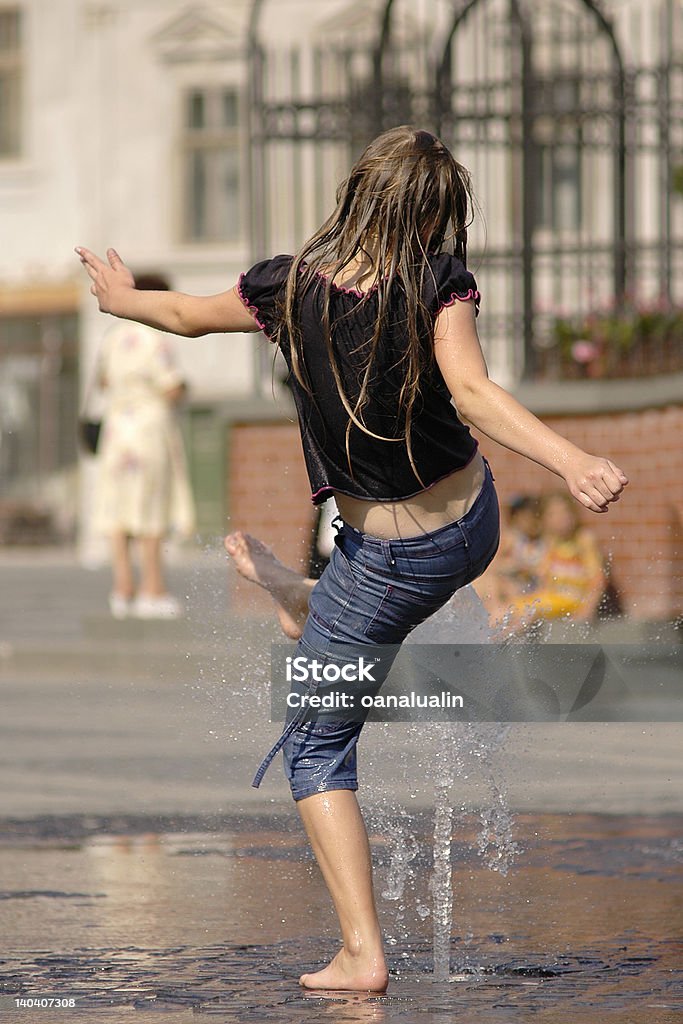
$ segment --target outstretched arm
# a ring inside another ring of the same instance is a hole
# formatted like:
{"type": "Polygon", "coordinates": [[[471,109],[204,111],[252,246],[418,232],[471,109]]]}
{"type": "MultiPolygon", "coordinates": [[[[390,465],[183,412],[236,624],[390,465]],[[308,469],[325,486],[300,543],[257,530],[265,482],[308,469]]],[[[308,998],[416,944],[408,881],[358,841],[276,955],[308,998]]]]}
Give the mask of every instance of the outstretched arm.
{"type": "Polygon", "coordinates": [[[261,329],[246,309],[235,288],[213,296],[196,296],[170,291],[136,291],[133,275],[113,249],[107,250],[107,263],[87,249],[78,246],[75,250],[92,282],[90,291],[97,299],[100,310],[121,318],[136,321],[161,330],[187,337],[197,337],[212,333],[239,332],[254,332],[261,329]]]}
{"type": "Polygon", "coordinates": [[[437,319],[435,335],[435,355],[445,381],[458,409],[469,422],[495,441],[543,466],[564,479],[571,494],[582,505],[597,513],[607,512],[610,502],[617,500],[628,480],[625,474],[609,459],[590,455],[555,432],[535,416],[502,388],[490,380],[476,330],[473,301],[459,302],[444,308],[437,319]]]}

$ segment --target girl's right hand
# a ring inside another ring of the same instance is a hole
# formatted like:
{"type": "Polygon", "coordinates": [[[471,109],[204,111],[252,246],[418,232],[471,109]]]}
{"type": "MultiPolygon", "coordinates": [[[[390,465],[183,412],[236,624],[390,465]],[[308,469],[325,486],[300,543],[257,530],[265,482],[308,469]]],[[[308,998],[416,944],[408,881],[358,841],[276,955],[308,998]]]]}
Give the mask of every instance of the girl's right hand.
{"type": "Polygon", "coordinates": [[[563,476],[571,494],[580,504],[594,512],[599,513],[607,512],[609,503],[618,500],[622,490],[629,482],[627,476],[609,459],[581,453],[580,457],[572,459],[572,463],[563,476]]]}
{"type": "Polygon", "coordinates": [[[135,289],[134,276],[113,248],[107,250],[107,264],[89,250],[82,247],[76,247],[75,251],[78,255],[84,268],[93,283],[90,289],[91,293],[97,298],[100,311],[117,315],[119,311],[117,301],[128,292],[135,289]]]}

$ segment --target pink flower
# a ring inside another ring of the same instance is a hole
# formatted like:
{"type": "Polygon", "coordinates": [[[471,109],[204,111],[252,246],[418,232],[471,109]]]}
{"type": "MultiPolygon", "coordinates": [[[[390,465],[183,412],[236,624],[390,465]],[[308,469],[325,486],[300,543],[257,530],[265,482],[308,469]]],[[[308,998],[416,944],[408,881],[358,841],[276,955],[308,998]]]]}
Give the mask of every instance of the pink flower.
{"type": "Polygon", "coordinates": [[[593,361],[599,354],[598,346],[589,340],[582,339],[573,343],[571,347],[571,355],[575,362],[582,364],[587,364],[593,361]]]}

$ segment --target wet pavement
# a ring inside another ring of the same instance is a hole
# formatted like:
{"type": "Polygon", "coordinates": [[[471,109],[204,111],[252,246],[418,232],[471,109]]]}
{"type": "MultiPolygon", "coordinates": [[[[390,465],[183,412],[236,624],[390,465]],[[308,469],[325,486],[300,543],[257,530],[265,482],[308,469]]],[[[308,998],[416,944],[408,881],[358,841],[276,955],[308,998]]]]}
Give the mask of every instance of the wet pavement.
{"type": "MultiPolygon", "coordinates": [[[[0,1022],[76,1019],[107,1024],[132,1019],[282,1022],[369,1021],[441,1024],[452,1021],[663,1024],[683,1019],[683,969],[683,726],[679,723],[533,723],[501,729],[374,724],[366,729],[361,757],[361,795],[370,825],[382,922],[388,945],[392,981],[386,997],[305,994],[296,984],[299,973],[321,966],[337,949],[336,922],[277,764],[258,792],[250,788],[251,774],[279,727],[268,722],[269,643],[278,637],[272,624],[230,607],[224,561],[214,552],[172,568],[173,589],[186,598],[190,614],[182,624],[112,623],[106,615],[107,572],[85,572],[63,555],[0,558],[0,694],[0,1022]],[[432,835],[436,785],[442,767],[454,765],[452,853],[454,902],[450,983],[432,981],[432,835]],[[65,999],[64,1007],[15,1006],[14,999],[65,999]]],[[[661,657],[648,668],[654,681],[669,670],[663,638],[661,657]]]]}
{"type": "Polygon", "coordinates": [[[6,940],[0,959],[0,1007],[3,1021],[74,1019],[113,1023],[139,1017],[178,1022],[203,1016],[222,1021],[391,1021],[445,1024],[453,1019],[504,1024],[531,1019],[544,1022],[674,1022],[683,1010],[682,919],[683,816],[518,815],[514,836],[522,849],[505,877],[484,867],[477,852],[478,819],[461,815],[453,832],[454,910],[450,983],[432,981],[429,873],[431,858],[430,817],[420,812],[409,824],[418,845],[400,896],[392,878],[391,844],[382,834],[372,834],[381,916],[388,943],[391,982],[386,996],[305,993],[296,985],[299,972],[317,968],[336,952],[336,929],[324,889],[295,818],[224,821],[222,831],[197,832],[197,821],[174,820],[175,831],[163,831],[163,820],[119,820],[119,832],[101,830],[112,822],[79,820],[4,824],[0,855],[0,931],[6,940]],[[57,1011],[13,1010],[10,997],[74,999],[74,1007],[57,1011]]]}

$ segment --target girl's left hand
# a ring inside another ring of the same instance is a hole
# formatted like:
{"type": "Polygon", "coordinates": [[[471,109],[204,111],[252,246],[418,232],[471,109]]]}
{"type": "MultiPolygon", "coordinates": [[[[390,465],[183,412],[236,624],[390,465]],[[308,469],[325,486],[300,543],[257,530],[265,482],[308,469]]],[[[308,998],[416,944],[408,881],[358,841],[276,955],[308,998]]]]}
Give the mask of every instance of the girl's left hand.
{"type": "Polygon", "coordinates": [[[91,293],[97,298],[100,311],[116,315],[119,300],[128,292],[135,289],[135,281],[131,272],[113,248],[107,250],[108,263],[106,263],[89,250],[81,247],[76,247],[75,251],[80,258],[81,262],[93,283],[90,289],[91,293]]]}
{"type": "Polygon", "coordinates": [[[573,497],[581,504],[592,511],[599,513],[607,512],[609,503],[618,500],[621,492],[628,483],[628,477],[609,459],[582,453],[579,458],[572,459],[571,464],[564,474],[564,479],[573,497]]]}

